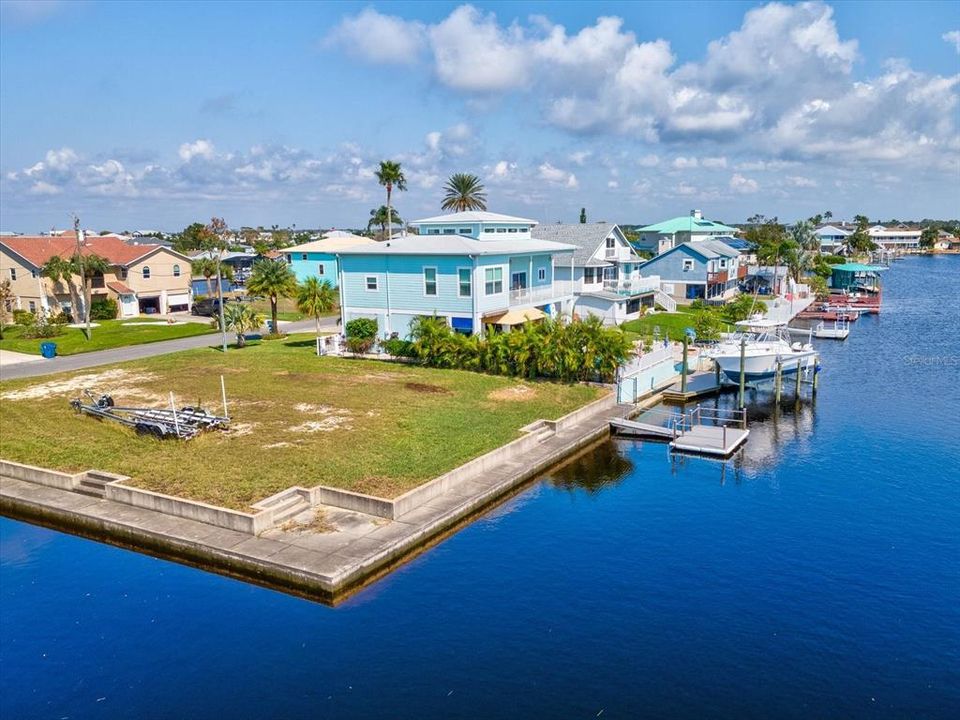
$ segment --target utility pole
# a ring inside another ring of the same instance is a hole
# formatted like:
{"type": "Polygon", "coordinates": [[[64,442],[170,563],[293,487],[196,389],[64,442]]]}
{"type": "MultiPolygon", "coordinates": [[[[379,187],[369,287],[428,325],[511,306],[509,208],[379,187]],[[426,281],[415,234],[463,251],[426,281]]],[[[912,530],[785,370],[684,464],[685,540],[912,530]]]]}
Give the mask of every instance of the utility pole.
{"type": "Polygon", "coordinates": [[[76,241],[75,258],[81,281],[81,297],[83,304],[83,308],[85,323],[84,333],[88,342],[91,338],[90,315],[88,306],[90,301],[87,291],[87,281],[83,256],[81,250],[84,242],[82,228],[81,230],[79,218],[75,213],[73,216],[76,241]]]}

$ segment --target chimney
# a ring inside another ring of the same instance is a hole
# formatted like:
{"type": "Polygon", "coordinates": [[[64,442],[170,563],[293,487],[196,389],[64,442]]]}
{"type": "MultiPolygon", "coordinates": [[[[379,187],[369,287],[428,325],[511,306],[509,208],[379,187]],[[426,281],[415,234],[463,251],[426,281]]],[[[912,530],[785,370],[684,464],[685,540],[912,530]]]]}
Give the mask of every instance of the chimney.
{"type": "Polygon", "coordinates": [[[694,219],[698,220],[702,220],[702,212],[700,209],[690,210],[690,214],[694,219]]]}

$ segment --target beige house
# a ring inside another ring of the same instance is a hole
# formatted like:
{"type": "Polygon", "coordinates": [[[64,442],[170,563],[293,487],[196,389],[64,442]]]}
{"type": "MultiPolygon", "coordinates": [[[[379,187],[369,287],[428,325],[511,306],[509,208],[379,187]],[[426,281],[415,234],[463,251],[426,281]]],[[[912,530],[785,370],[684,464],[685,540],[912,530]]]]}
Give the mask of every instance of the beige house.
{"type": "MultiPolygon", "coordinates": [[[[120,317],[133,317],[142,313],[159,314],[189,311],[192,303],[190,258],[160,245],[131,245],[115,236],[84,237],[81,246],[81,255],[96,255],[106,259],[110,266],[106,272],[92,279],[92,300],[111,298],[117,301],[120,317]]],[[[0,237],[0,278],[10,279],[14,296],[13,308],[35,311],[61,308],[69,312],[73,303],[69,287],[63,280],[55,282],[43,276],[42,268],[54,255],[67,259],[75,256],[77,237],[73,232],[59,236],[30,236],[0,237]]],[[[76,275],[72,280],[76,288],[83,287],[76,275]]]]}

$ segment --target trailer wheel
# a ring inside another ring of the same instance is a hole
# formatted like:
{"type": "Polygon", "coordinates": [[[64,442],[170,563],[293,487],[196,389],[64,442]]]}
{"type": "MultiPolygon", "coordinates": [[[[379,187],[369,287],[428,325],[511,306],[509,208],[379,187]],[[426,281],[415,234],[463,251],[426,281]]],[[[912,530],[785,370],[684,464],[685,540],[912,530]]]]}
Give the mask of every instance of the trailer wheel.
{"type": "Polygon", "coordinates": [[[162,427],[158,425],[150,423],[138,423],[136,426],[136,431],[138,435],[150,435],[158,438],[162,438],[164,434],[162,427]]]}

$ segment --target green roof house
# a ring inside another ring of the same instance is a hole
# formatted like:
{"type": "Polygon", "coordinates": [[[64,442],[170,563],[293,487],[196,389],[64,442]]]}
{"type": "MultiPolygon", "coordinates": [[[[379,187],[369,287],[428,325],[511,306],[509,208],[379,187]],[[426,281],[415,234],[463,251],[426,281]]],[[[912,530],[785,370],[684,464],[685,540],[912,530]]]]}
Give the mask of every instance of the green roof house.
{"type": "Polygon", "coordinates": [[[640,239],[635,242],[636,247],[650,250],[656,254],[660,254],[682,243],[713,239],[719,236],[728,236],[736,233],[738,229],[703,218],[701,210],[692,210],[688,216],[681,216],[639,228],[640,239]]]}

